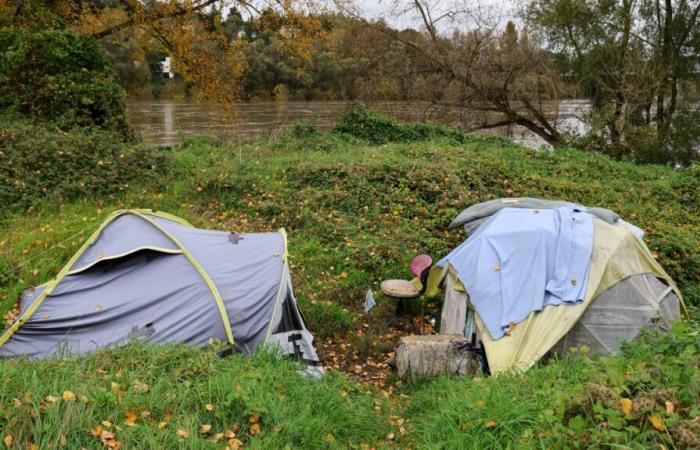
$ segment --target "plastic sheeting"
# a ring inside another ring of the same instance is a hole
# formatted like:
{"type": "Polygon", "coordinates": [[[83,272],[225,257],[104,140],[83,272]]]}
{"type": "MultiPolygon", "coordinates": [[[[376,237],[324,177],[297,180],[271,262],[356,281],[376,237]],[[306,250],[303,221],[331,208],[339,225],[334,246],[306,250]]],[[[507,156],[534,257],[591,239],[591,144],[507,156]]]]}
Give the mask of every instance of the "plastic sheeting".
{"type": "MultiPolygon", "coordinates": [[[[486,352],[492,373],[496,373],[514,370],[526,370],[549,351],[576,326],[589,307],[606,292],[633,275],[651,275],[661,280],[679,300],[677,305],[672,301],[661,301],[652,318],[657,314],[666,322],[680,319],[683,313],[687,316],[680,292],[673,281],[652,256],[644,243],[627,230],[606,223],[600,220],[594,220],[594,243],[585,298],[582,303],[564,307],[556,306],[549,306],[537,313],[533,313],[507,336],[498,340],[492,340],[478,314],[475,318],[486,352]]],[[[623,304],[627,309],[609,309],[608,313],[619,322],[621,314],[627,314],[632,321],[636,317],[640,320],[627,324],[631,329],[640,329],[648,323],[645,315],[632,315],[629,311],[636,309],[635,291],[620,295],[623,291],[618,291],[617,300],[611,304],[623,304]]],[[[654,300],[646,304],[654,306],[654,300]]],[[[648,308],[643,302],[642,308],[648,308]]]]}
{"type": "Polygon", "coordinates": [[[642,328],[653,329],[670,330],[670,321],[680,319],[680,300],[672,288],[650,273],[631,276],[619,282],[604,292],[587,308],[585,313],[567,335],[562,338],[552,350],[561,353],[572,347],[588,347],[593,354],[609,354],[618,349],[623,341],[631,341],[635,339],[642,328]]]}
{"type": "Polygon", "coordinates": [[[569,201],[553,200],[525,197],[519,197],[517,198],[504,198],[492,200],[474,204],[464,210],[457,216],[452,221],[449,225],[449,229],[454,229],[462,226],[470,222],[489,217],[493,215],[502,209],[507,208],[550,209],[568,206],[577,206],[584,209],[594,216],[612,225],[620,219],[619,215],[608,209],[597,207],[584,207],[569,201]]]}
{"type": "Polygon", "coordinates": [[[451,264],[470,296],[470,300],[493,339],[499,339],[516,324],[527,318],[531,312],[542,310],[545,306],[581,302],[585,295],[588,268],[593,246],[593,232],[592,217],[578,207],[568,205],[554,209],[526,209],[506,208],[500,210],[479,227],[475,233],[438,263],[441,268],[451,264]]]}

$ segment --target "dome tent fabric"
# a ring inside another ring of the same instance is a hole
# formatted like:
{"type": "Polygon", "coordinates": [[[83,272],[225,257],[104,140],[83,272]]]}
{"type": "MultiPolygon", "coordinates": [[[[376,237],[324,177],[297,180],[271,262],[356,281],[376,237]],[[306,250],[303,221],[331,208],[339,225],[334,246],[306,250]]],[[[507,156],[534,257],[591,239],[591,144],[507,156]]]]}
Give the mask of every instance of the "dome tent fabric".
{"type": "Polygon", "coordinates": [[[609,354],[617,350],[623,341],[633,341],[638,335],[641,329],[654,329],[669,330],[671,326],[670,321],[679,319],[680,300],[673,288],[654,275],[648,273],[631,276],[617,283],[599,295],[590,305],[569,332],[553,347],[552,352],[563,353],[568,349],[574,347],[579,348],[587,346],[593,354],[609,354]]]}
{"type": "MultiPolygon", "coordinates": [[[[473,331],[482,342],[491,372],[496,373],[514,370],[526,370],[551,350],[564,351],[572,347],[588,346],[593,353],[606,354],[615,351],[624,340],[632,341],[643,328],[668,329],[671,321],[680,319],[685,310],[680,292],[672,280],[655,260],[644,243],[628,229],[594,217],[594,238],[585,295],[581,303],[562,305],[551,305],[530,314],[501,339],[492,339],[480,316],[474,309],[457,272],[450,265],[434,271],[428,281],[428,294],[434,294],[438,285],[444,280],[445,298],[441,320],[440,334],[462,333],[470,338],[473,331]]],[[[516,222],[512,226],[516,229],[520,224],[516,222]]]]}
{"type": "Polygon", "coordinates": [[[121,210],[113,213],[83,245],[52,281],[22,293],[19,318],[0,337],[0,356],[25,355],[38,358],[56,355],[81,354],[137,340],[158,344],[179,343],[200,347],[215,343],[224,343],[247,355],[265,344],[279,346],[284,353],[313,364],[319,363],[312,344],[313,338],[307,328],[294,296],[288,264],[285,232],[238,234],[194,228],[184,220],[165,213],[149,210],[121,210]]]}

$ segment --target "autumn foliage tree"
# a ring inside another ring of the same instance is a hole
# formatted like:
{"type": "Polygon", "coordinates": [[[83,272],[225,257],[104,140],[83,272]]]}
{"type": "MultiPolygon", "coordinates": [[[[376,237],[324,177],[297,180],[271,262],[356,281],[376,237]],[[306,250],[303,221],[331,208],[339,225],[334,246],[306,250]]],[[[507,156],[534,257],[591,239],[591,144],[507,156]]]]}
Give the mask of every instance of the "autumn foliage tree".
{"type": "Polygon", "coordinates": [[[240,98],[242,79],[245,68],[245,50],[247,43],[246,38],[228,34],[222,24],[225,10],[232,7],[245,8],[257,17],[257,25],[261,30],[276,33],[285,45],[285,50],[306,59],[312,44],[322,33],[319,21],[309,13],[314,5],[286,0],[263,2],[259,5],[243,0],[180,0],[162,1],[116,0],[84,1],[64,0],[0,0],[0,13],[5,24],[22,27],[67,26],[80,35],[113,42],[129,40],[137,42],[143,54],[149,50],[161,49],[172,57],[174,69],[192,88],[195,96],[230,107],[240,98]]]}

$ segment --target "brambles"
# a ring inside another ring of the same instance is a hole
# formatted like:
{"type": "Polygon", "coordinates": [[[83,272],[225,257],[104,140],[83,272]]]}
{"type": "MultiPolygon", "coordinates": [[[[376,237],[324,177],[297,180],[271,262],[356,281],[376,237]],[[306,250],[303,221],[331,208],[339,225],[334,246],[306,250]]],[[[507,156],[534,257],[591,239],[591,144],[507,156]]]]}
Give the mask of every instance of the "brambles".
{"type": "Polygon", "coordinates": [[[64,131],[80,127],[93,127],[112,132],[110,139],[133,140],[133,134],[129,127],[127,120],[125,92],[118,83],[112,66],[103,54],[98,42],[92,39],[77,36],[66,30],[52,29],[33,31],[15,28],[1,28],[0,33],[0,103],[0,108],[6,111],[13,111],[32,121],[44,123],[64,131]]]}

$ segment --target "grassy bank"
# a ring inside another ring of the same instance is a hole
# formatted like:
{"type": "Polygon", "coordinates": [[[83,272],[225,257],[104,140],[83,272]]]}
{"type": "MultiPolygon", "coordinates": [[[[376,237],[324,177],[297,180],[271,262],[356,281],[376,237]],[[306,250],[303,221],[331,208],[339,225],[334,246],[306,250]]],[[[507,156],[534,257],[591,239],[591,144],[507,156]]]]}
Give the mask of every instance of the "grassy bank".
{"type": "MultiPolygon", "coordinates": [[[[133,207],[155,208],[182,216],[197,226],[245,232],[287,228],[295,289],[326,364],[379,387],[359,383],[336,372],[323,381],[299,380],[294,366],[263,356],[246,361],[236,357],[221,360],[209,354],[183,349],[129,349],[72,361],[32,363],[11,360],[0,364],[0,378],[7,384],[0,395],[0,427],[20,442],[40,442],[42,448],[64,441],[92,449],[102,444],[90,434],[104,419],[125,447],[224,448],[227,438],[214,443],[210,437],[238,424],[237,438],[251,447],[305,447],[409,446],[499,448],[507,441],[515,447],[559,447],[580,442],[583,448],[600,442],[687,447],[699,421],[698,327],[693,326],[630,348],[625,355],[593,363],[586,359],[551,363],[522,375],[475,381],[443,379],[406,387],[386,378],[385,362],[398,334],[429,331],[423,316],[413,320],[394,317],[392,301],[382,297],[371,318],[360,312],[365,290],[387,277],[407,277],[407,261],[419,251],[441,257],[465,237],[445,229],[451,218],[471,203],[506,196],[529,196],[566,199],[588,205],[608,207],[647,231],[646,242],[681,287],[689,304],[700,305],[700,168],[674,170],[660,166],[639,166],[577,151],[534,152],[491,137],[478,138],[432,126],[401,126],[364,112],[345,118],[334,133],[319,133],[301,125],[282,138],[238,145],[196,140],[154,159],[147,172],[115,187],[100,185],[99,193],[80,195],[34,189],[0,216],[0,313],[9,313],[22,290],[50,279],[113,209],[133,207]],[[621,397],[637,401],[639,408],[624,416],[617,405],[621,397]],[[202,404],[227,404],[220,416],[210,415],[202,404]],[[150,386],[147,393],[132,392],[135,379],[150,386]],[[260,432],[253,433],[250,415],[259,416],[260,432]],[[139,415],[133,427],[122,423],[131,413],[139,415]],[[76,399],[62,400],[63,390],[75,393],[76,399]],[[212,425],[211,434],[199,432],[200,425],[212,425]],[[664,425],[655,427],[649,416],[657,417],[664,425]],[[675,406],[667,413],[666,400],[675,406]]],[[[424,317],[437,311],[436,301],[424,304],[424,317]]]]}
{"type": "Polygon", "coordinates": [[[0,366],[3,388],[0,392],[0,434],[24,449],[31,442],[42,448],[96,448],[121,445],[125,448],[236,448],[237,444],[250,448],[567,448],[631,447],[636,448],[698,448],[700,432],[700,327],[687,325],[666,336],[650,336],[613,358],[561,360],[533,368],[525,374],[479,379],[440,378],[419,384],[390,383],[382,389],[357,382],[335,370],[320,381],[301,377],[295,364],[263,354],[247,359],[235,356],[223,359],[211,353],[182,347],[150,348],[135,346],[73,360],[33,362],[5,361],[0,366]]]}

